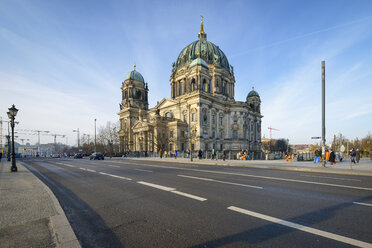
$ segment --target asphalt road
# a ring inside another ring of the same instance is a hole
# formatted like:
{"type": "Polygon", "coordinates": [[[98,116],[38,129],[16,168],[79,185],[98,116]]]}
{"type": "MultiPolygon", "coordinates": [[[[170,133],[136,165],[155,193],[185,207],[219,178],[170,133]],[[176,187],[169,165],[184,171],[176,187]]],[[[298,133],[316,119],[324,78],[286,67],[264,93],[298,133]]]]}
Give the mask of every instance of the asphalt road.
{"type": "Polygon", "coordinates": [[[151,161],[119,160],[90,161],[85,159],[45,159],[43,160],[24,160],[25,165],[45,183],[49,186],[60,202],[82,247],[356,247],[372,247],[372,177],[312,173],[251,168],[228,167],[194,164],[176,164],[151,161]]]}

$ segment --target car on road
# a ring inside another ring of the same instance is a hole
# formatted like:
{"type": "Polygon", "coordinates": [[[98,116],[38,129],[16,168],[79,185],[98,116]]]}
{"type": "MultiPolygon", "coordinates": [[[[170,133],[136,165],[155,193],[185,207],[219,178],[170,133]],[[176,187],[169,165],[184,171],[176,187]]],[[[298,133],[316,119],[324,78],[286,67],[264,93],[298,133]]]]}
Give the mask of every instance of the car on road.
{"type": "Polygon", "coordinates": [[[104,160],[104,154],[99,152],[96,152],[94,153],[89,156],[90,160],[104,160]]]}
{"type": "Polygon", "coordinates": [[[75,159],[82,158],[83,158],[83,154],[79,153],[75,154],[74,157],[75,159]]]}

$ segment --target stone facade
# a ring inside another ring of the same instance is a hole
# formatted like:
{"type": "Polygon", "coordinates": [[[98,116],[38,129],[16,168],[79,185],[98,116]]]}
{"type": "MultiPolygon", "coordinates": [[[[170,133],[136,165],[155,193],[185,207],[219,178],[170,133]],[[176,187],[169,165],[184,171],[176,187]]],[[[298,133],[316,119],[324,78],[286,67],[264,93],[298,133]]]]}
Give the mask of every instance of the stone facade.
{"type": "Polygon", "coordinates": [[[171,99],[165,98],[152,108],[148,110],[148,86],[140,73],[135,70],[129,72],[122,84],[122,101],[120,105],[120,131],[119,131],[121,151],[126,152],[142,151],[157,152],[161,149],[169,151],[208,150],[216,150],[239,151],[243,149],[256,153],[261,152],[261,116],[260,109],[261,101],[257,92],[252,89],[249,93],[245,102],[235,101],[234,97],[235,89],[235,80],[233,68],[229,63],[224,53],[216,45],[206,40],[202,22],[198,40],[192,43],[183,49],[172,67],[172,72],[170,77],[171,99]]]}

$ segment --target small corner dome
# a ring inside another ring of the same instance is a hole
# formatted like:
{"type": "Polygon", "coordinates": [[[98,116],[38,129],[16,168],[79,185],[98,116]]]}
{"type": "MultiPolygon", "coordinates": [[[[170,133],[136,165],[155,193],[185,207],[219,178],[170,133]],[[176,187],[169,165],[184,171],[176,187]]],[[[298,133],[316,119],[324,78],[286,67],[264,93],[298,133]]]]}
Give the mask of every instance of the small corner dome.
{"type": "Polygon", "coordinates": [[[247,100],[248,102],[248,98],[249,99],[253,97],[258,97],[256,98],[260,99],[260,97],[258,93],[254,90],[254,87],[252,87],[252,90],[248,93],[247,100]]]}
{"type": "Polygon", "coordinates": [[[130,72],[126,75],[125,80],[125,81],[130,79],[139,81],[143,83],[144,83],[144,79],[143,77],[138,71],[134,70],[130,72]]]}
{"type": "Polygon", "coordinates": [[[190,63],[189,68],[199,65],[206,68],[207,69],[209,69],[207,64],[204,60],[199,57],[195,59],[190,63]]]}

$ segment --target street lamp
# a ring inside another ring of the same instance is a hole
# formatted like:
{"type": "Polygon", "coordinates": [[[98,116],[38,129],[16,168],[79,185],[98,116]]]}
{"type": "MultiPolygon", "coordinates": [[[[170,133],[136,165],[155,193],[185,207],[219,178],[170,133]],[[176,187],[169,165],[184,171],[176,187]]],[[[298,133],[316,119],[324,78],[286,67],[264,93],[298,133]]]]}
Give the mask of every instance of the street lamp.
{"type": "Polygon", "coordinates": [[[95,125],[94,124],[95,130],[94,135],[95,133],[94,146],[94,152],[97,152],[96,145],[96,120],[98,119],[94,119],[95,125]]]}
{"type": "MultiPolygon", "coordinates": [[[[12,136],[12,161],[11,172],[17,172],[17,169],[15,157],[14,139],[14,130],[15,124],[14,120],[16,115],[17,115],[18,109],[16,109],[14,103],[11,108],[8,109],[9,111],[7,114],[11,122],[12,136]]],[[[9,147],[8,148],[9,150],[9,147]]]]}

